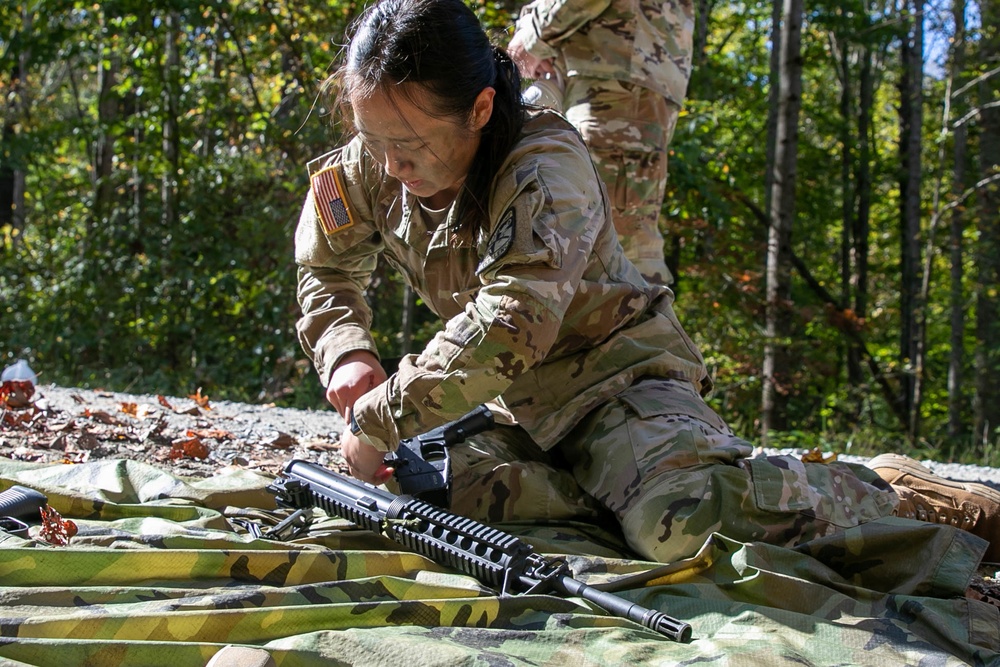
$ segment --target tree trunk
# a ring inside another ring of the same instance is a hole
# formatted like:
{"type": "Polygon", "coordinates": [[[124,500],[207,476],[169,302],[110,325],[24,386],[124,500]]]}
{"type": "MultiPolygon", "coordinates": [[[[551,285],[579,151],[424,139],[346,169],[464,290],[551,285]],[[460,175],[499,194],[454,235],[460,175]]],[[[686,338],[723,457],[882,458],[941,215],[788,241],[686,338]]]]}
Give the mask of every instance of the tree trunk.
{"type": "Polygon", "coordinates": [[[773,0],[772,11],[772,46],[769,57],[770,63],[770,80],[766,134],[765,201],[765,209],[770,214],[772,207],[771,201],[776,165],[775,156],[780,94],[781,94],[781,52],[782,0],[773,0]]]}
{"type": "MultiPolygon", "coordinates": [[[[976,340],[974,362],[976,376],[973,425],[975,437],[983,452],[987,446],[997,446],[995,435],[1000,424],[1000,345],[1000,322],[998,310],[1000,289],[1000,197],[997,181],[986,182],[995,176],[1000,162],[1000,107],[995,106],[1000,96],[1000,77],[995,75],[982,77],[978,85],[980,129],[979,137],[980,173],[984,186],[978,191],[979,239],[976,249],[976,265],[978,272],[976,291],[976,340]]],[[[995,2],[981,4],[983,34],[980,43],[981,54],[977,62],[995,64],[1000,56],[1000,36],[997,29],[1000,13],[995,2]]]]}
{"type": "MultiPolygon", "coordinates": [[[[872,191],[871,158],[871,143],[870,136],[873,111],[874,89],[873,61],[875,54],[871,46],[866,46],[863,52],[859,78],[858,129],[858,152],[856,164],[856,214],[853,219],[852,246],[854,313],[860,322],[867,318],[870,216],[872,191]]],[[[848,351],[848,376],[850,387],[860,388],[864,381],[862,361],[862,350],[852,341],[848,351]]]]}
{"type": "Polygon", "coordinates": [[[93,185],[95,194],[92,210],[92,225],[98,226],[106,223],[114,203],[115,189],[112,177],[115,152],[115,126],[119,119],[119,98],[114,92],[119,72],[119,60],[114,53],[100,59],[98,66],[99,95],[97,108],[98,118],[97,126],[99,134],[93,148],[93,185]]]}
{"type": "MultiPolygon", "coordinates": [[[[839,310],[850,311],[852,303],[853,280],[855,276],[853,254],[854,242],[852,236],[855,229],[854,216],[854,157],[853,147],[856,142],[852,130],[854,125],[852,103],[854,95],[850,55],[851,51],[850,42],[845,39],[841,40],[834,35],[835,43],[839,44],[839,76],[841,87],[839,105],[841,128],[840,132],[841,154],[840,173],[842,196],[841,253],[840,251],[841,278],[839,310]]],[[[851,352],[854,347],[849,339],[844,341],[845,364],[847,368],[848,384],[850,391],[850,403],[854,403],[854,385],[851,381],[851,352]]],[[[851,407],[851,420],[855,419],[860,411],[856,405],[851,407]]]]}
{"type": "Polygon", "coordinates": [[[909,437],[915,438],[919,430],[920,401],[916,393],[916,370],[919,341],[919,327],[920,255],[921,171],[923,8],[922,0],[913,0],[911,12],[903,17],[908,27],[901,48],[902,70],[900,89],[900,152],[901,162],[900,273],[900,362],[902,369],[902,388],[908,420],[906,427],[909,437]]]}
{"type": "Polygon", "coordinates": [[[772,185],[766,271],[765,344],[762,371],[763,382],[761,426],[762,438],[765,444],[770,430],[784,430],[787,426],[787,380],[792,313],[791,304],[791,235],[795,212],[795,197],[797,162],[798,121],[801,104],[801,34],[803,15],[803,0],[783,0],[781,23],[773,29],[780,35],[779,77],[780,90],[775,139],[775,155],[772,185]]]}
{"type": "MultiPolygon", "coordinates": [[[[0,228],[9,225],[12,231],[11,237],[14,244],[20,243],[25,225],[25,170],[23,166],[25,160],[19,156],[12,160],[11,152],[16,151],[17,135],[15,128],[22,116],[26,116],[30,107],[29,93],[27,89],[28,65],[30,57],[29,39],[18,40],[23,45],[11,70],[11,84],[9,90],[9,117],[1,120],[0,127],[0,228]]],[[[21,10],[23,35],[31,35],[33,27],[33,15],[26,5],[21,10]]]]}
{"type": "Polygon", "coordinates": [[[166,17],[164,89],[163,135],[162,143],[165,165],[161,186],[162,216],[163,223],[168,229],[176,226],[178,218],[177,206],[180,166],[179,162],[180,144],[178,115],[179,75],[180,58],[178,49],[179,33],[179,18],[176,12],[169,12],[166,17]]]}
{"type": "MultiPolygon", "coordinates": [[[[965,319],[963,236],[966,222],[961,206],[951,210],[949,242],[950,256],[950,345],[947,383],[948,399],[948,438],[958,439],[963,431],[963,418],[965,403],[965,393],[962,389],[963,367],[965,362],[964,347],[965,319]]],[[[966,0],[953,0],[953,15],[955,30],[952,51],[951,73],[959,88],[964,79],[965,51],[966,0]]],[[[952,192],[955,197],[961,196],[966,186],[967,127],[963,122],[955,128],[953,139],[953,161],[954,165],[952,192]]],[[[967,93],[961,92],[953,100],[954,116],[962,117],[968,106],[964,101],[967,93]]]]}
{"type": "Polygon", "coordinates": [[[13,123],[4,118],[0,133],[0,229],[9,226],[15,231],[12,237],[16,242],[23,230],[13,225],[15,210],[14,200],[15,180],[15,170],[12,163],[11,156],[16,138],[13,123]]]}

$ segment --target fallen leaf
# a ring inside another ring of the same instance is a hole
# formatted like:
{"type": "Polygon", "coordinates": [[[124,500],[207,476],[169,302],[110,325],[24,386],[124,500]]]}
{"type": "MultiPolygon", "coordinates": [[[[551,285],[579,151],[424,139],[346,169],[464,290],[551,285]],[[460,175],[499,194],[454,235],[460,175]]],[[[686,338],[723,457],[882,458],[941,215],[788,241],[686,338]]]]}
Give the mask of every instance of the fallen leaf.
{"type": "Polygon", "coordinates": [[[66,546],[71,538],[77,534],[78,529],[75,523],[70,520],[63,519],[59,513],[48,505],[40,509],[42,524],[39,537],[50,544],[58,546],[66,546]]]}
{"type": "Polygon", "coordinates": [[[278,432],[268,440],[262,441],[264,445],[274,448],[283,449],[288,449],[293,447],[297,444],[297,440],[291,435],[282,432],[278,432]]]}
{"type": "Polygon", "coordinates": [[[187,431],[187,435],[200,438],[222,440],[229,440],[234,438],[233,434],[223,429],[193,429],[187,431]]]}
{"type": "Polygon", "coordinates": [[[2,414],[2,423],[9,426],[25,425],[30,423],[32,416],[28,411],[22,411],[14,412],[5,410],[2,414]]]}
{"type": "Polygon", "coordinates": [[[10,380],[0,383],[0,407],[6,407],[18,409],[28,407],[32,403],[31,398],[35,391],[33,382],[27,380],[10,380]]]}
{"type": "Polygon", "coordinates": [[[170,460],[176,460],[186,456],[190,458],[201,459],[207,459],[211,450],[197,437],[190,438],[177,440],[172,443],[172,447],[169,456],[170,460]]]}
{"type": "Polygon", "coordinates": [[[801,460],[805,463],[820,463],[827,464],[837,460],[837,454],[833,453],[828,456],[824,456],[823,452],[817,447],[801,456],[801,460]]]}
{"type": "Polygon", "coordinates": [[[65,431],[70,430],[74,427],[74,423],[71,419],[70,421],[50,423],[46,423],[46,427],[50,432],[57,433],[65,431]]]}
{"type": "Polygon", "coordinates": [[[99,440],[92,433],[86,432],[82,432],[76,440],[76,446],[83,450],[91,450],[97,448],[100,444],[99,440]]]}
{"type": "Polygon", "coordinates": [[[334,450],[340,447],[339,443],[327,440],[316,439],[305,442],[306,449],[313,451],[317,451],[321,452],[334,450]]]}
{"type": "Polygon", "coordinates": [[[209,396],[203,396],[201,392],[200,386],[193,395],[189,395],[188,398],[194,400],[197,405],[202,408],[207,410],[211,410],[209,403],[209,396]]]}
{"type": "Polygon", "coordinates": [[[157,414],[157,410],[155,407],[148,404],[142,404],[137,407],[136,413],[136,417],[142,420],[148,418],[157,414]]]}
{"type": "Polygon", "coordinates": [[[84,416],[104,424],[111,425],[122,425],[122,422],[106,412],[100,410],[92,412],[87,408],[84,413],[84,416]]]}

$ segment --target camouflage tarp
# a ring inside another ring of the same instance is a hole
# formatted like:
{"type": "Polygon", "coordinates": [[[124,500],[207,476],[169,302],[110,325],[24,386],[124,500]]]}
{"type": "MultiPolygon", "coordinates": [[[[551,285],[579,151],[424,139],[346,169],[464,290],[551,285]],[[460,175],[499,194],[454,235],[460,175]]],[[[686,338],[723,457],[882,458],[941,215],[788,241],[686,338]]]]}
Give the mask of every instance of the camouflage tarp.
{"type": "Polygon", "coordinates": [[[304,538],[289,544],[253,538],[233,520],[255,516],[269,524],[284,513],[245,508],[274,508],[265,477],[244,471],[187,481],[135,461],[103,461],[77,465],[37,466],[0,459],[0,488],[16,483],[45,492],[52,507],[78,524],[79,533],[62,548],[0,532],[0,657],[4,664],[185,666],[203,665],[227,643],[264,647],[279,665],[574,665],[807,665],[1000,664],[1000,614],[995,607],[962,597],[977,552],[964,533],[892,518],[793,550],[712,538],[696,558],[666,566],[621,558],[616,538],[591,525],[501,526],[547,553],[567,553],[576,577],[594,585],[615,580],[618,595],[692,623],[695,639],[689,644],[676,644],[634,623],[609,616],[581,600],[542,595],[499,598],[471,577],[457,574],[340,520],[324,519],[304,538]]]}

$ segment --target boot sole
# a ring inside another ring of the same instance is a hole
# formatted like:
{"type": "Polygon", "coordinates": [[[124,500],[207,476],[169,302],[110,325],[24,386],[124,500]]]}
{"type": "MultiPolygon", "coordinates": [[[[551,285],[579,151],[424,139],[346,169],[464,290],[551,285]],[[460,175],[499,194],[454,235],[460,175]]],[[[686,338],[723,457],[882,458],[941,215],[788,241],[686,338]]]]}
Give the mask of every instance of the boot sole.
{"type": "Polygon", "coordinates": [[[865,465],[871,469],[886,468],[905,473],[926,481],[946,487],[962,490],[982,496],[996,503],[1000,503],[1000,492],[988,486],[982,484],[969,482],[961,482],[945,478],[935,474],[928,468],[907,457],[891,453],[887,453],[876,456],[865,465]]]}

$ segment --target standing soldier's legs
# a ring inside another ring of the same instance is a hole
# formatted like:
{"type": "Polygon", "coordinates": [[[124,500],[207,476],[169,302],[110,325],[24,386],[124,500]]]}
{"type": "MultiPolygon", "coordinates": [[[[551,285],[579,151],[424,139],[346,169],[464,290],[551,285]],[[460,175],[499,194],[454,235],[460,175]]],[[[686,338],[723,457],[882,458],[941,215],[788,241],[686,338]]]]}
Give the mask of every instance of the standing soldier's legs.
{"type": "Polygon", "coordinates": [[[781,546],[790,546],[894,513],[898,498],[871,470],[845,463],[805,464],[794,457],[749,458],[753,448],[748,442],[736,437],[687,382],[652,379],[639,382],[587,417],[560,445],[581,485],[617,515],[630,546],[646,558],[665,563],[694,555],[714,531],[740,541],[762,541],[781,546]]]}
{"type": "Polygon", "coordinates": [[[679,111],[678,107],[652,91],[631,83],[569,76],[564,97],[565,114],[583,136],[611,199],[615,227],[626,255],[649,282],[671,284],[673,280],[664,260],[664,239],[659,224],[667,177],[667,147],[673,135],[679,111]]]}

